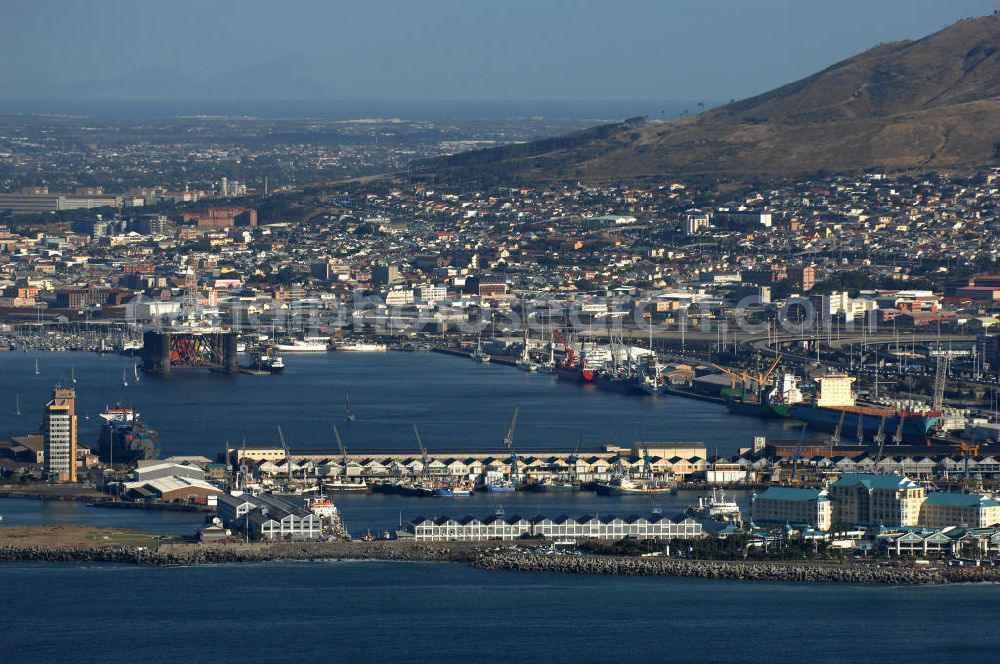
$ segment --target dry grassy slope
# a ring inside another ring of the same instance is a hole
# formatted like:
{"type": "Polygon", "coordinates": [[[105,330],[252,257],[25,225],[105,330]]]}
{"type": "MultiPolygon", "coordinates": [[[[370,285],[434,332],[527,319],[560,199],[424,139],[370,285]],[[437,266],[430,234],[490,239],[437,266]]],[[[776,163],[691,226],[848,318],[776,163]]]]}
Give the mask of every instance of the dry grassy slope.
{"type": "MultiPolygon", "coordinates": [[[[489,161],[499,161],[518,179],[581,178],[594,179],[656,177],[673,174],[788,175],[806,172],[875,169],[895,170],[962,167],[996,163],[1000,131],[1000,14],[960,22],[920,40],[884,44],[841,62],[811,76],[750,99],[744,100],[686,119],[617,132],[565,149],[535,154],[497,152],[489,161]]],[[[461,176],[460,168],[491,168],[482,164],[442,160],[439,170],[461,176]]]]}

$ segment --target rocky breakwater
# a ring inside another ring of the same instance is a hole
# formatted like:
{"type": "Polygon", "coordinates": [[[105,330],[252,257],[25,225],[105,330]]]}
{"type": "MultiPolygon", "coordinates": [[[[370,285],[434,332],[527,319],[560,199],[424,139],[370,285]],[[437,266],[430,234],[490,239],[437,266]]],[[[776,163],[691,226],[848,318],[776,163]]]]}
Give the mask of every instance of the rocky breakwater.
{"type": "Polygon", "coordinates": [[[459,544],[436,544],[397,540],[384,541],[270,542],[245,543],[241,541],[206,543],[160,539],[148,534],[128,529],[99,529],[83,526],[59,525],[55,526],[20,526],[0,528],[0,561],[46,562],[115,563],[153,565],[194,565],[199,564],[331,559],[421,561],[466,561],[474,558],[474,551],[459,544]]]}
{"type": "Polygon", "coordinates": [[[596,556],[551,555],[504,551],[483,552],[471,562],[479,569],[632,576],[664,576],[694,578],[814,583],[838,583],[884,585],[923,585],[947,583],[953,580],[943,570],[849,564],[843,565],[820,563],[742,562],[596,556]]]}
{"type": "Polygon", "coordinates": [[[286,560],[380,560],[417,562],[462,560],[469,557],[446,546],[423,545],[394,542],[340,542],[210,545],[183,544],[154,547],[136,546],[0,546],[0,561],[42,562],[113,563],[165,566],[231,563],[250,563],[286,560]]]}

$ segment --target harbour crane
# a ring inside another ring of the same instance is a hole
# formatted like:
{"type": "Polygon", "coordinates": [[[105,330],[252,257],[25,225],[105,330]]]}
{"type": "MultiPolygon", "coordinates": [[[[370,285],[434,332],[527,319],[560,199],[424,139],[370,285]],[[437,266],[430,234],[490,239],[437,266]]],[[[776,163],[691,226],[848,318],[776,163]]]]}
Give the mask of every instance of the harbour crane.
{"type": "Polygon", "coordinates": [[[558,330],[553,330],[553,333],[556,339],[563,347],[566,353],[566,359],[565,364],[569,367],[575,366],[574,357],[575,359],[575,354],[573,350],[566,342],[561,335],[558,330]]]}
{"type": "Polygon", "coordinates": [[[751,384],[756,384],[758,392],[763,390],[772,384],[771,376],[783,357],[778,353],[775,358],[769,366],[767,370],[763,372],[753,372],[745,370],[735,371],[716,364],[711,365],[732,379],[732,387],[735,388],[737,382],[741,383],[744,387],[744,392],[751,384]]]}
{"type": "Polygon", "coordinates": [[[413,424],[413,429],[421,455],[421,479],[426,479],[429,463],[429,457],[428,452],[422,441],[416,424],[413,424]]]}
{"type": "Polygon", "coordinates": [[[342,457],[343,475],[343,480],[346,484],[348,480],[348,455],[338,430],[335,424],[332,428],[342,457]]]}
{"type": "Polygon", "coordinates": [[[515,407],[510,424],[508,428],[503,442],[505,447],[511,453],[511,480],[516,485],[519,479],[518,464],[518,458],[514,446],[514,432],[519,411],[519,407],[515,407]]]}
{"type": "Polygon", "coordinates": [[[838,423],[832,436],[831,437],[831,446],[835,447],[840,444],[842,428],[845,420],[846,411],[842,410],[840,416],[838,423]]]}
{"type": "Polygon", "coordinates": [[[905,415],[901,412],[897,414],[898,420],[898,424],[895,433],[893,441],[893,445],[902,445],[903,437],[903,432],[905,420],[905,415]]]}
{"type": "Polygon", "coordinates": [[[284,453],[289,481],[292,481],[292,469],[293,463],[291,457],[281,426],[278,424],[277,429],[280,443],[284,453]]]}
{"type": "Polygon", "coordinates": [[[800,435],[793,450],[791,484],[795,485],[799,483],[797,476],[797,467],[799,459],[800,451],[806,429],[808,425],[804,423],[801,430],[800,435]]]}
{"type": "Polygon", "coordinates": [[[933,410],[940,412],[944,405],[944,394],[946,386],[947,377],[950,367],[950,357],[946,355],[938,355],[936,359],[936,369],[933,396],[932,405],[933,410]]]}
{"type": "Polygon", "coordinates": [[[883,457],[885,438],[885,427],[887,419],[887,416],[883,415],[880,420],[879,428],[874,438],[874,442],[878,445],[878,451],[876,461],[876,466],[880,463],[883,457]]]}
{"type": "Polygon", "coordinates": [[[578,438],[572,454],[567,460],[571,465],[573,476],[576,477],[578,470],[578,456],[579,452],[582,442],[582,435],[578,435],[578,438]]]}
{"type": "Polygon", "coordinates": [[[957,444],[956,447],[964,461],[964,479],[969,480],[969,463],[971,459],[979,455],[980,447],[978,443],[965,443],[964,441],[957,444]]]}

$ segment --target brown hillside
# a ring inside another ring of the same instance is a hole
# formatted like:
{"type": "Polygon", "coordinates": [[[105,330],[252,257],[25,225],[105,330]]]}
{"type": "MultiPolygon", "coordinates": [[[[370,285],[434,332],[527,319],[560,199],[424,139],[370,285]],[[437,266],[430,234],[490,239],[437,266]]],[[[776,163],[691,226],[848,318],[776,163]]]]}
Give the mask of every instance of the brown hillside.
{"type": "Polygon", "coordinates": [[[611,125],[547,141],[467,153],[424,163],[421,167],[439,177],[462,179],[485,177],[516,180],[579,178],[591,180],[632,179],[673,175],[778,176],[820,171],[846,172],[870,169],[888,170],[960,168],[1000,163],[1000,14],[965,20],[922,39],[885,44],[838,63],[818,73],[766,93],[678,121],[637,126],[635,122],[611,125]]]}

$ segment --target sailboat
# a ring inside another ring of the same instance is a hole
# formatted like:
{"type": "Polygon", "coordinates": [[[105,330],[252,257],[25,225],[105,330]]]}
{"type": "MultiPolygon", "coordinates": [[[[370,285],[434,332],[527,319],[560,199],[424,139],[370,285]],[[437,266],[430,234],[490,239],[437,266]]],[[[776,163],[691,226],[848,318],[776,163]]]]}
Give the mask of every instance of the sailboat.
{"type": "Polygon", "coordinates": [[[71,382],[75,384],[77,381],[75,375],[75,366],[71,366],[71,382]]]}
{"type": "Polygon", "coordinates": [[[16,416],[20,416],[21,414],[19,397],[19,393],[17,394],[16,395],[16,403],[15,414],[16,416]]]}
{"type": "Polygon", "coordinates": [[[38,360],[39,359],[35,358],[35,364],[34,371],[35,375],[39,375],[40,374],[38,360]]]}
{"type": "Polygon", "coordinates": [[[123,386],[127,387],[128,385],[127,377],[125,371],[124,367],[122,371],[123,382],[123,386]]]}
{"type": "Polygon", "coordinates": [[[484,363],[488,363],[491,359],[490,355],[485,352],[482,347],[481,338],[481,331],[477,343],[477,347],[475,351],[470,355],[471,358],[479,362],[484,363]]]}
{"type": "Polygon", "coordinates": [[[357,417],[353,414],[351,406],[350,398],[350,394],[348,391],[346,394],[345,406],[346,408],[346,420],[348,423],[357,421],[357,417]]]}
{"type": "Polygon", "coordinates": [[[537,371],[538,367],[531,357],[529,352],[528,337],[527,324],[524,325],[524,336],[523,349],[520,358],[515,363],[516,367],[522,370],[533,372],[537,371]]]}
{"type": "Polygon", "coordinates": [[[548,360],[539,366],[539,370],[544,373],[553,374],[556,372],[556,364],[554,352],[555,340],[551,334],[549,337],[549,348],[550,352],[548,360]]]}
{"type": "Polygon", "coordinates": [[[134,364],[134,378],[136,383],[138,383],[139,379],[138,364],[134,364]]]}

